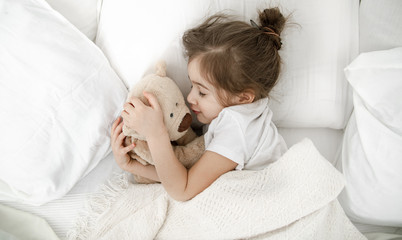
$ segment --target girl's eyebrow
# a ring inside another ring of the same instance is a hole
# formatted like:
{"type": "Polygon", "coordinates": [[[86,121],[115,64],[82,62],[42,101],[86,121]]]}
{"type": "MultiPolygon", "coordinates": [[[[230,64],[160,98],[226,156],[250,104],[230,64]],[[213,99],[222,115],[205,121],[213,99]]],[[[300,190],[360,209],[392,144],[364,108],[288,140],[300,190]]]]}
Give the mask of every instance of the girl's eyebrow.
{"type": "Polygon", "coordinates": [[[195,84],[198,85],[207,90],[208,90],[208,88],[202,84],[196,81],[192,81],[194,85],[195,84]]]}
{"type": "Polygon", "coordinates": [[[207,87],[200,83],[196,81],[192,80],[191,79],[189,76],[188,77],[192,83],[200,86],[208,90],[209,90],[207,87]]]}

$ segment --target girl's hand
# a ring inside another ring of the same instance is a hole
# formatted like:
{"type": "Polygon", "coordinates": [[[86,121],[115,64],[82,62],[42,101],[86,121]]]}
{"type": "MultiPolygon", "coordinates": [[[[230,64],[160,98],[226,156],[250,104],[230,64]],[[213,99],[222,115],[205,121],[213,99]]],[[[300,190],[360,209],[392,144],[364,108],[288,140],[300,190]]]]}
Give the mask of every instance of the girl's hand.
{"type": "Polygon", "coordinates": [[[131,98],[129,103],[124,103],[124,110],[121,115],[123,119],[124,124],[130,128],[134,130],[147,139],[160,136],[162,134],[167,132],[166,128],[164,124],[162,111],[157,99],[152,93],[144,92],[143,94],[148,101],[150,106],[145,105],[139,98],[133,97],[131,98]]]}
{"type": "Polygon", "coordinates": [[[120,117],[113,123],[111,131],[111,145],[115,160],[119,167],[126,171],[130,171],[130,170],[134,165],[136,161],[131,159],[129,155],[128,156],[128,152],[134,149],[135,145],[133,144],[129,144],[131,145],[124,147],[123,143],[125,136],[122,131],[123,122],[121,121],[121,117],[120,117]]]}

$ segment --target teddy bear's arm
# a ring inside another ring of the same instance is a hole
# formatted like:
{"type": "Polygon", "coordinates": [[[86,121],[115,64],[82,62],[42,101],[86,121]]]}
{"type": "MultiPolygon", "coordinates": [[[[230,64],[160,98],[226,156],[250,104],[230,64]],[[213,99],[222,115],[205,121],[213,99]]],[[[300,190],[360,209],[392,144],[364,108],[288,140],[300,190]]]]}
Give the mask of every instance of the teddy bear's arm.
{"type": "Polygon", "coordinates": [[[183,136],[174,142],[178,143],[177,144],[177,145],[184,146],[188,144],[194,140],[197,136],[193,129],[190,126],[184,136],[183,136]]]}
{"type": "Polygon", "coordinates": [[[174,146],[173,149],[176,156],[181,163],[187,168],[189,168],[194,165],[196,161],[200,159],[205,150],[204,139],[203,135],[199,137],[197,137],[192,141],[188,144],[184,146],[174,146]]]}

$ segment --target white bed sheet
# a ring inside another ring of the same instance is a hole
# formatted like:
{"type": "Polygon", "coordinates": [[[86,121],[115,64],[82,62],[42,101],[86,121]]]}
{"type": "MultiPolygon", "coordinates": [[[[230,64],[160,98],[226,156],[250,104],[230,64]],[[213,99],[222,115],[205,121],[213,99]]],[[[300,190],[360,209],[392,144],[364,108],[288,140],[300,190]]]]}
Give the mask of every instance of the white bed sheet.
{"type": "Polygon", "coordinates": [[[364,234],[368,239],[369,240],[402,240],[402,228],[393,227],[385,226],[381,226],[365,224],[354,222],[352,220],[352,222],[360,232],[364,234]]]}
{"type": "Polygon", "coordinates": [[[71,191],[62,198],[52,201],[40,206],[33,206],[14,202],[0,201],[1,204],[20,210],[31,213],[44,219],[45,219],[56,234],[60,239],[64,239],[68,230],[72,228],[77,217],[83,210],[89,196],[93,193],[99,192],[101,186],[107,182],[113,174],[122,172],[122,170],[118,167],[113,158],[113,154],[111,153],[101,161],[94,170],[93,170],[76,184],[71,191]]]}
{"type": "Polygon", "coordinates": [[[338,152],[340,151],[341,144],[343,136],[343,130],[340,130],[328,128],[278,128],[279,133],[282,135],[289,147],[293,145],[301,140],[306,137],[311,139],[316,147],[320,152],[330,163],[334,165],[336,161],[338,152]]]}

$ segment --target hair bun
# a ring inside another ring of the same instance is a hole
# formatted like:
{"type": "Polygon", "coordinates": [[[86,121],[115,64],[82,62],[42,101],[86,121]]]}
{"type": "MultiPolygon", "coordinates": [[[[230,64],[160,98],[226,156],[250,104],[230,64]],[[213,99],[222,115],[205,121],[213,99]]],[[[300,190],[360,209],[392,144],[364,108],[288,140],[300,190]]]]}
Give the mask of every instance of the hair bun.
{"type": "Polygon", "coordinates": [[[262,10],[264,11],[259,12],[259,17],[260,23],[262,28],[266,27],[272,29],[276,34],[280,35],[284,27],[286,22],[286,18],[283,16],[278,7],[274,7],[276,8],[270,8],[262,10]]]}
{"type": "Polygon", "coordinates": [[[282,44],[281,40],[280,35],[284,27],[286,22],[286,18],[283,16],[278,7],[274,7],[276,8],[269,8],[259,12],[259,19],[261,26],[259,28],[269,35],[275,36],[276,37],[272,38],[275,45],[278,51],[281,48],[282,44]]]}

